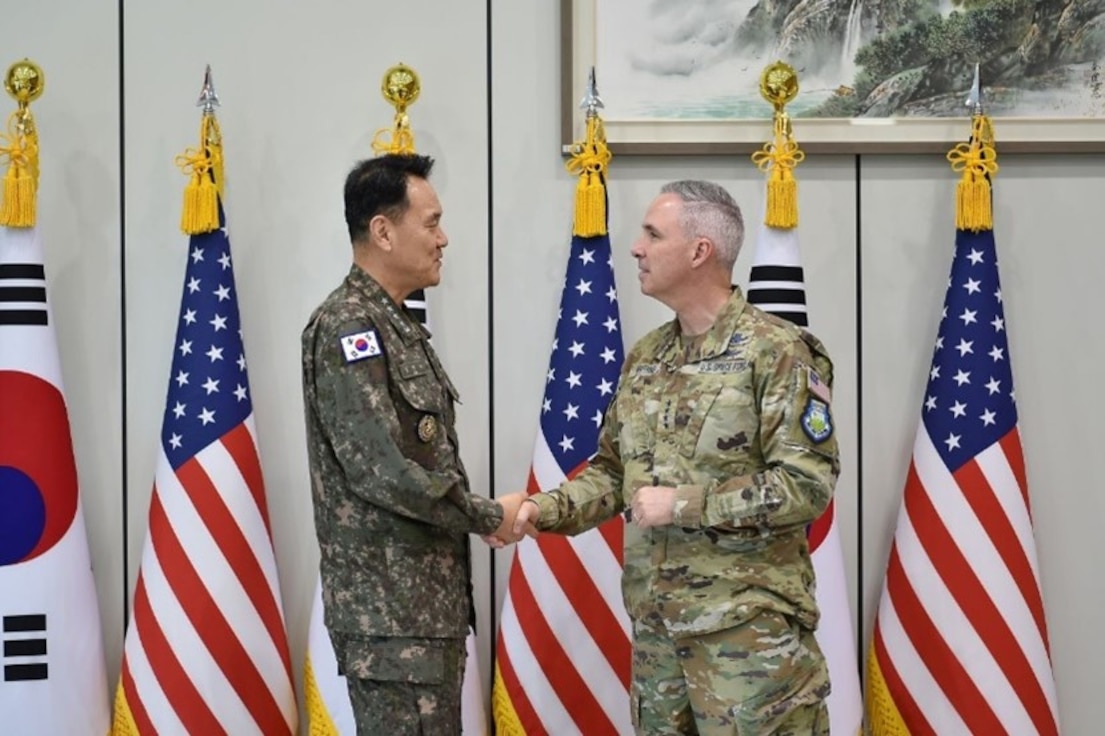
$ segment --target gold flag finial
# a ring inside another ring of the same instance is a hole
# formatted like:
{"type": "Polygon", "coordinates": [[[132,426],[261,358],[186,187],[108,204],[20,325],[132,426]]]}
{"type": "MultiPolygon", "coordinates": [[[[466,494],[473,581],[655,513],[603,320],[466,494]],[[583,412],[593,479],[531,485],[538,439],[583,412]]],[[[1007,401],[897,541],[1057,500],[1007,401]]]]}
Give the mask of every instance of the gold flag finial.
{"type": "Polygon", "coordinates": [[[573,229],[573,234],[584,238],[607,234],[607,210],[605,178],[612,155],[607,145],[603,123],[598,111],[604,106],[597,88],[594,66],[590,71],[586,92],[580,104],[586,115],[586,131],[584,141],[573,144],[571,157],[565,165],[570,172],[579,176],[576,193],[573,229]]]}
{"type": "Polygon", "coordinates": [[[406,112],[407,108],[417,100],[420,94],[420,78],[414,70],[401,62],[386,71],[381,84],[381,95],[396,109],[392,128],[380,128],[375,134],[371,145],[373,150],[377,155],[389,153],[410,154],[415,152],[413,132],[410,127],[409,117],[406,112]]]}
{"type": "Polygon", "coordinates": [[[781,60],[768,65],[760,76],[760,93],[773,107],[773,139],[752,155],[752,159],[759,169],[768,174],[767,202],[765,210],[765,224],[770,227],[789,229],[798,226],[797,192],[797,184],[792,171],[805,157],[794,139],[791,123],[785,107],[797,94],[799,88],[797,75],[794,69],[781,60]]]}
{"type": "Polygon", "coordinates": [[[972,128],[970,141],[958,144],[946,155],[954,171],[961,172],[956,194],[956,228],[976,232],[992,229],[991,179],[998,171],[997,157],[991,119],[983,113],[980,67],[976,63],[972,87],[966,103],[971,112],[972,128]]]}
{"type": "Polygon", "coordinates": [[[214,110],[220,103],[213,84],[211,66],[206,65],[202,90],[196,105],[202,108],[199,148],[189,148],[174,161],[190,179],[185,188],[181,222],[181,229],[187,234],[200,234],[212,231],[220,227],[219,212],[219,198],[223,191],[224,181],[221,131],[214,110]]]}
{"type": "Polygon", "coordinates": [[[18,107],[9,117],[6,134],[0,134],[0,157],[7,157],[8,167],[3,184],[3,200],[0,206],[0,225],[11,227],[32,227],[36,221],[37,190],[39,174],[39,151],[37,130],[29,105],[43,94],[46,79],[41,68],[30,60],[25,59],[10,65],[4,80],[4,88],[12,98],[16,100],[18,107]]]}

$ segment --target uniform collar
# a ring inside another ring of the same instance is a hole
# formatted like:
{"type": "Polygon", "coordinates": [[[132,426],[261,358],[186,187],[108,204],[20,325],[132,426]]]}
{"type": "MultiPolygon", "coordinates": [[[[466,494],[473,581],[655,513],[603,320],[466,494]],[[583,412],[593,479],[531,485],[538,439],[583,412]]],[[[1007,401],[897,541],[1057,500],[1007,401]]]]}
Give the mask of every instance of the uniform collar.
{"type": "Polygon", "coordinates": [[[374,305],[377,310],[384,315],[404,342],[409,344],[424,339],[429,339],[430,334],[413,316],[405,306],[398,304],[370,274],[354,263],[346,278],[346,284],[374,305]]]}
{"type": "Polygon", "coordinates": [[[700,362],[724,355],[729,349],[737,324],[737,320],[747,306],[747,302],[739,286],[732,285],[730,296],[710,328],[704,335],[694,338],[694,346],[690,352],[685,351],[685,342],[678,319],[673,320],[670,333],[661,350],[660,359],[670,366],[674,367],[680,364],[700,362]]]}

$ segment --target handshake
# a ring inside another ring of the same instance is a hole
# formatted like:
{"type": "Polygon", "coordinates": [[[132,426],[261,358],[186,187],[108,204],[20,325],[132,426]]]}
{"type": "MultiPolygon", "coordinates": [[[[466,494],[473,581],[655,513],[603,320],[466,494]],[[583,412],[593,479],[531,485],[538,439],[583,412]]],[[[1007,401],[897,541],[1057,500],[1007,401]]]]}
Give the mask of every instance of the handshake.
{"type": "Polygon", "coordinates": [[[540,509],[536,503],[531,502],[527,503],[528,494],[524,491],[519,491],[496,499],[503,509],[503,520],[494,533],[481,537],[492,548],[499,549],[519,541],[526,536],[536,538],[538,534],[535,524],[540,514],[540,509]]]}
{"type": "MultiPolygon", "coordinates": [[[[536,524],[540,515],[540,507],[534,501],[528,501],[530,495],[522,491],[496,499],[503,509],[503,519],[497,530],[491,534],[482,537],[485,542],[493,548],[498,549],[517,542],[526,536],[536,538],[538,534],[536,524]]],[[[650,485],[638,488],[624,508],[626,521],[641,529],[670,525],[674,522],[677,489],[669,486],[650,485]]]]}

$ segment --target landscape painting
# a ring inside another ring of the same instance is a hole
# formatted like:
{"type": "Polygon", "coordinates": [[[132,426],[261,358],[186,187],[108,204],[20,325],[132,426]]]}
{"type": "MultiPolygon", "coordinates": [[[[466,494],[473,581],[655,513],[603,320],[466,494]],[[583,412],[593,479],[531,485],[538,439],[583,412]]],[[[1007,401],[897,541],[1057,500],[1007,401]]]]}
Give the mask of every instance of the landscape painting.
{"type": "MultiPolygon", "coordinates": [[[[999,134],[1005,126],[1022,150],[1101,150],[1105,145],[1105,68],[1105,3],[1100,0],[562,0],[571,5],[573,75],[594,64],[607,122],[639,142],[727,143],[718,133],[772,117],[772,108],[759,94],[761,70],[778,59],[790,64],[798,74],[800,93],[787,108],[797,127],[811,131],[814,142],[883,143],[886,151],[898,144],[944,142],[962,137],[950,124],[969,115],[966,101],[977,63],[983,87],[985,112],[993,117],[999,134]]],[[[572,90],[581,90],[581,80],[572,79],[572,90]]]]}

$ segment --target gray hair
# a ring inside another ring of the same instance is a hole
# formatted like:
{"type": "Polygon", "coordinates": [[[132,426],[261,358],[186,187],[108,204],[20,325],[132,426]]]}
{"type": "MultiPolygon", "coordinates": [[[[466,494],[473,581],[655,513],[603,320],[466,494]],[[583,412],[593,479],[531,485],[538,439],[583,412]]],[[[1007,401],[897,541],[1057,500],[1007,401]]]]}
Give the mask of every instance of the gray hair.
{"type": "Polygon", "coordinates": [[[719,262],[731,270],[737,260],[744,238],[744,228],[743,217],[739,207],[727,190],[714,183],[701,180],[680,180],[665,184],[661,190],[662,194],[672,193],[679,197],[684,204],[680,219],[680,225],[688,238],[704,237],[712,241],[717,249],[719,262]]]}

